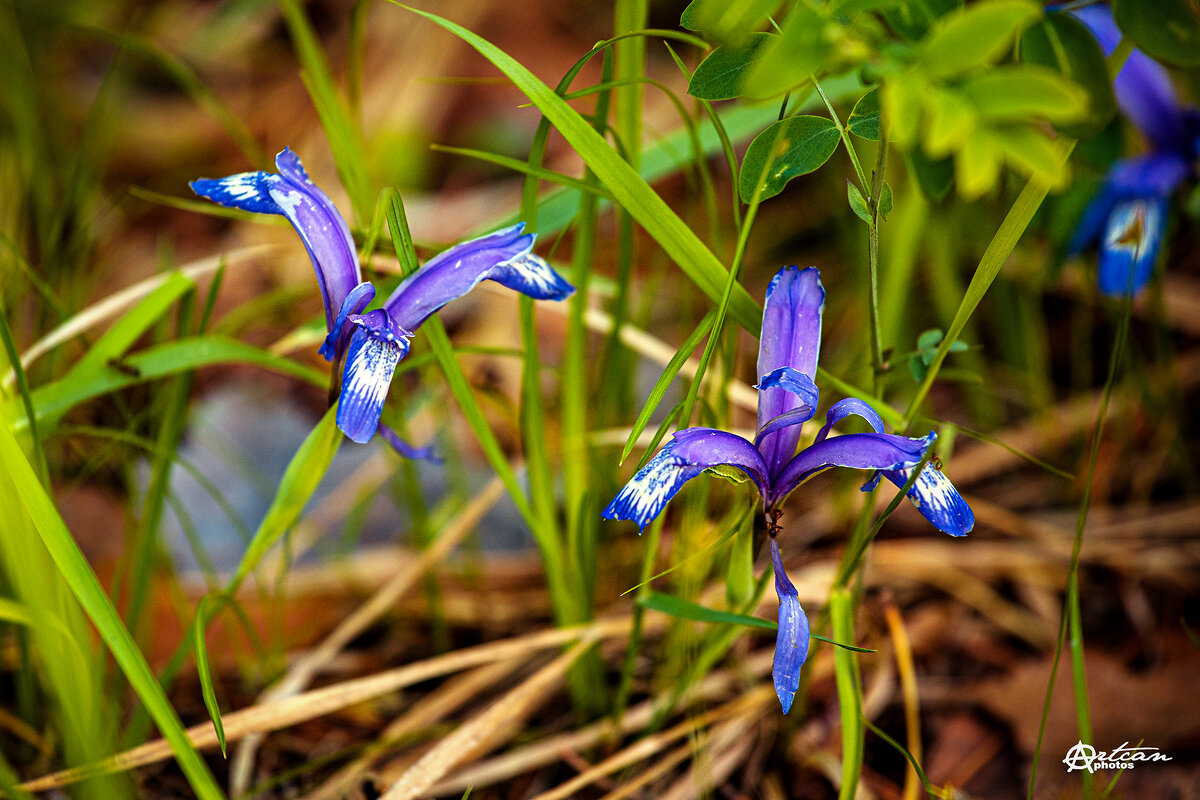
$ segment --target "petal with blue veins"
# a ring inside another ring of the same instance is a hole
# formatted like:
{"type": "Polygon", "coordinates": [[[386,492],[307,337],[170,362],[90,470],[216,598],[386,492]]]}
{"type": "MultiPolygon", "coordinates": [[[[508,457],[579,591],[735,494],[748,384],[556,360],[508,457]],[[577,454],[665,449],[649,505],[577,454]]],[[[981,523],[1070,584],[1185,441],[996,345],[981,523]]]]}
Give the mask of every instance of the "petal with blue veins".
{"type": "Polygon", "coordinates": [[[382,319],[387,313],[378,309],[360,317],[356,315],[351,319],[357,327],[352,337],[348,348],[337,416],[338,427],[353,441],[363,443],[369,441],[378,428],[384,402],[396,365],[407,354],[409,347],[408,340],[391,321],[382,319]]]}
{"type": "Polygon", "coordinates": [[[817,474],[833,467],[892,470],[913,466],[920,461],[929,445],[936,437],[914,438],[885,434],[864,433],[842,435],[814,443],[792,459],[775,479],[768,500],[769,505],[777,505],[792,491],[802,483],[817,474]]]}
{"type": "Polygon", "coordinates": [[[536,235],[523,233],[524,222],[457,245],[436,256],[400,284],[384,304],[389,313],[404,328],[415,331],[429,316],[453,300],[463,296],[483,280],[491,279],[536,298],[561,299],[574,290],[545,261],[530,254],[536,235]]]}
{"type": "Polygon", "coordinates": [[[709,428],[697,427],[677,432],[671,441],[631,478],[601,514],[605,519],[633,520],[642,530],[652,521],[684,484],[708,468],[720,465],[734,466],[748,475],[754,482],[763,496],[767,495],[768,483],[765,464],[757,449],[749,442],[737,435],[709,428]]]}
{"type": "Polygon", "coordinates": [[[787,576],[784,569],[776,537],[772,536],[770,540],[771,557],[774,569],[775,585],[779,600],[777,639],[773,663],[773,681],[784,715],[789,712],[799,685],[801,669],[807,657],[810,640],[810,629],[808,620],[799,602],[796,589],[787,576]]]}
{"type": "MultiPolygon", "coordinates": [[[[963,536],[973,528],[975,520],[973,512],[945,474],[931,463],[927,462],[907,496],[924,517],[939,530],[953,536],[963,536]]],[[[911,474],[911,469],[885,470],[882,474],[900,488],[904,485],[911,474]]]]}
{"type": "MultiPolygon", "coordinates": [[[[761,378],[787,366],[811,379],[815,378],[819,353],[821,325],[825,295],[817,269],[789,266],[777,273],[768,286],[765,304],[756,374],[761,378]]],[[[774,476],[794,454],[800,435],[800,426],[788,426],[763,437],[759,444],[765,460],[774,476]]],[[[782,386],[759,390],[757,427],[761,428],[772,420],[801,406],[804,400],[782,386]]]]}

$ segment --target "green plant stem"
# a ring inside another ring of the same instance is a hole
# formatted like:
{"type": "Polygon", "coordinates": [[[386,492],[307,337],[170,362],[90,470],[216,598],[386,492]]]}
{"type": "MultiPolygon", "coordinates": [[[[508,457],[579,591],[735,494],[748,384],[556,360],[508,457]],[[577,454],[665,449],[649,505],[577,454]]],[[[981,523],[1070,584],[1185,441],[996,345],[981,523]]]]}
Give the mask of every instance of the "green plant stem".
{"type": "Polygon", "coordinates": [[[811,79],[814,87],[824,103],[837,129],[854,168],[862,190],[866,192],[870,185],[864,172],[855,149],[849,137],[849,133],[841,121],[836,111],[823,90],[815,75],[811,79]]]}
{"type": "Polygon", "coordinates": [[[879,231],[880,199],[884,182],[884,175],[888,142],[885,128],[878,143],[875,167],[873,171],[869,200],[871,215],[871,222],[869,226],[869,250],[868,255],[869,277],[869,312],[873,374],[873,391],[877,397],[881,397],[885,367],[883,363],[883,351],[879,310],[879,279],[878,275],[879,255],[879,231]]]}
{"type": "MultiPolygon", "coordinates": [[[[835,649],[835,679],[839,703],[842,732],[842,781],[839,790],[839,800],[853,800],[862,771],[865,728],[863,724],[861,684],[856,653],[841,647],[835,649]]],[[[847,587],[837,587],[830,595],[829,604],[833,635],[836,641],[849,644],[854,642],[854,620],[855,600],[854,595],[847,587]]]]}

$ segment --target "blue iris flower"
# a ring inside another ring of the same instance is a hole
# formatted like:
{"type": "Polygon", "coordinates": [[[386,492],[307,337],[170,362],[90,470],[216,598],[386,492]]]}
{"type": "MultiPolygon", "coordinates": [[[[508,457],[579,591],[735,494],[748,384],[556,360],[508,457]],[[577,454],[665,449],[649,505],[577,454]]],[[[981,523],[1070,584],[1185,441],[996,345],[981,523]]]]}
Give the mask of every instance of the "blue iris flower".
{"type": "MultiPolygon", "coordinates": [[[[851,398],[840,400],[828,410],[825,423],[810,446],[796,454],[802,424],[814,416],[819,400],[815,382],[825,295],[817,268],[788,267],[778,272],[767,289],[757,367],[759,379],[757,432],[753,442],[729,432],[698,426],[680,431],[630,480],[603,512],[604,518],[630,520],[645,528],[689,479],[716,465],[729,465],[742,471],[755,483],[771,526],[770,547],[780,608],[773,674],[776,691],[785,714],[790,709],[809,647],[809,625],[794,588],[783,568],[774,521],[786,497],[798,486],[821,472],[837,466],[876,471],[862,490],[873,490],[882,476],[902,487],[936,438],[935,432],[919,439],[886,434],[881,418],[866,402],[851,398]],[[829,436],[832,426],[851,414],[865,419],[874,432],[829,436]]],[[[974,514],[948,479],[937,467],[926,465],[907,495],[934,527],[953,536],[964,536],[974,526],[974,514]]]]}
{"type": "Polygon", "coordinates": [[[279,173],[259,172],[242,173],[215,180],[201,179],[189,184],[195,193],[222,205],[253,212],[284,215],[299,234],[313,263],[323,299],[328,334],[319,352],[334,364],[345,358],[336,424],[353,442],[366,443],[377,431],[402,454],[414,458],[431,458],[432,449],[411,447],[380,422],[383,403],[396,366],[407,353],[413,332],[433,313],[487,279],[537,299],[563,300],[575,291],[548,263],[531,252],[536,235],[523,233],[524,222],[457,245],[435,257],[402,282],[380,308],[364,311],[375,295],[375,288],[363,279],[349,226],[328,196],[310,180],[296,154],[286,147],[275,159],[279,173]]]}
{"type": "MultiPolygon", "coordinates": [[[[1195,109],[1179,104],[1165,68],[1134,48],[1113,84],[1120,109],[1141,133],[1150,149],[1146,154],[1114,162],[1102,186],[1085,211],[1069,246],[1073,255],[1098,244],[1100,249],[1098,279],[1100,291],[1113,297],[1140,290],[1149,281],[1165,237],[1169,199],[1177,187],[1192,174],[1200,133],[1200,118],[1195,109]]],[[[1107,6],[1091,6],[1071,12],[1087,26],[1108,56],[1123,37],[1107,6]]]]}

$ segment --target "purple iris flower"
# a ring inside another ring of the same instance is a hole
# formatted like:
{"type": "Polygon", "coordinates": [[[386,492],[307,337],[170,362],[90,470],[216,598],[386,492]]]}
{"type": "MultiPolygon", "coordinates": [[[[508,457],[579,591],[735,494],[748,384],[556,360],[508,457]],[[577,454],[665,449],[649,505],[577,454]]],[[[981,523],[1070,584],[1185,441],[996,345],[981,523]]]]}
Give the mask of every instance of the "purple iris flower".
{"type": "MultiPolygon", "coordinates": [[[[868,404],[855,398],[842,399],[828,410],[825,423],[810,446],[796,454],[802,424],[814,416],[819,400],[815,382],[825,295],[817,268],[788,267],[777,273],[767,289],[757,367],[759,382],[757,432],[753,442],[728,432],[702,427],[682,429],[633,477],[602,513],[605,518],[631,520],[644,529],[686,482],[711,467],[728,464],[744,472],[758,488],[770,533],[770,546],[780,604],[773,674],[776,691],[786,715],[791,706],[809,646],[809,625],[794,588],[784,570],[776,537],[778,516],[785,498],[798,486],[821,472],[839,466],[876,471],[862,490],[872,490],[883,476],[901,488],[937,437],[933,432],[921,439],[885,434],[882,420],[868,404]],[[829,436],[832,426],[851,414],[864,418],[874,432],[829,436]]],[[[907,496],[935,527],[953,536],[962,536],[974,526],[974,513],[940,470],[929,464],[922,470],[907,496]]]]}
{"type": "Polygon", "coordinates": [[[563,300],[575,290],[548,263],[531,252],[536,234],[523,234],[524,222],[460,244],[436,256],[402,282],[380,308],[364,311],[376,295],[373,285],[363,281],[353,240],[347,223],[328,196],[310,180],[296,154],[286,148],[275,157],[279,173],[259,172],[242,173],[215,180],[204,179],[191,182],[192,191],[221,205],[253,212],[284,215],[300,236],[311,258],[321,290],[328,332],[320,352],[329,362],[345,361],[336,424],[353,442],[366,443],[378,430],[400,453],[413,458],[430,458],[430,450],[410,447],[380,422],[383,403],[396,366],[407,353],[413,332],[432,314],[487,278],[536,299],[563,300]]]}
{"type": "MultiPolygon", "coordinates": [[[[1177,187],[1192,174],[1200,133],[1200,118],[1195,109],[1179,104],[1165,68],[1138,50],[1133,49],[1113,85],[1121,110],[1142,134],[1150,150],[1145,154],[1113,163],[1103,185],[1086,210],[1069,245],[1073,255],[1098,243],[1100,248],[1098,279],[1102,293],[1117,296],[1138,291],[1148,282],[1165,238],[1169,199],[1177,187]]],[[[1107,6],[1089,6],[1071,12],[1088,27],[1108,56],[1123,37],[1107,6]]]]}

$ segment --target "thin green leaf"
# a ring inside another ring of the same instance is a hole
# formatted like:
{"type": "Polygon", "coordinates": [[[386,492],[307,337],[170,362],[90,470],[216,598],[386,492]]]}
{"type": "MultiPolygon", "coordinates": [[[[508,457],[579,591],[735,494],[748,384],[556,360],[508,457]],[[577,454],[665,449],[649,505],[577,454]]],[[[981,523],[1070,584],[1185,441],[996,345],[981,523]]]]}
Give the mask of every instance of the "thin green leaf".
{"type": "Polygon", "coordinates": [[[349,194],[357,219],[364,224],[370,220],[370,190],[363,145],[346,103],[337,88],[322,46],[299,0],[280,0],[281,10],[303,69],[302,78],[317,111],[337,165],[339,174],[349,194]]]}
{"type": "Polygon", "coordinates": [[[640,436],[683,365],[702,339],[711,329],[716,315],[711,310],[701,321],[668,362],[657,380],[631,428],[631,432],[623,449],[618,463],[623,463],[628,457],[640,436]]]}
{"type": "Polygon", "coordinates": [[[815,634],[810,634],[811,638],[816,639],[835,646],[849,651],[861,653],[875,653],[879,650],[868,648],[860,647],[843,643],[830,638],[815,634]]]}
{"type": "MultiPolygon", "coordinates": [[[[199,336],[182,339],[147,349],[121,359],[119,368],[107,367],[81,380],[58,380],[35,390],[31,396],[37,419],[64,412],[86,400],[146,381],[196,369],[201,367],[235,363],[259,366],[302,379],[321,387],[326,386],[326,376],[313,368],[268,353],[249,344],[219,336],[199,336]]],[[[0,413],[11,413],[14,400],[0,406],[0,413]]],[[[14,422],[14,429],[23,429],[28,422],[22,419],[14,422]]]]}
{"type": "Polygon", "coordinates": [[[526,161],[476,149],[439,145],[435,144],[430,146],[431,150],[470,157],[494,164],[568,188],[610,199],[612,195],[602,188],[586,181],[545,168],[532,166],[526,161]]]}
{"type": "Polygon", "coordinates": [[[85,611],[170,746],[193,791],[204,800],[220,800],[224,796],[204,762],[189,740],[183,725],[146,661],[59,514],[52,499],[46,494],[7,425],[0,424],[0,461],[4,466],[0,479],[10,481],[33,525],[70,589],[85,611]]]}
{"type": "Polygon", "coordinates": [[[203,700],[213,724],[222,754],[227,757],[226,743],[220,708],[217,699],[208,660],[206,641],[206,622],[209,617],[209,611],[215,598],[211,596],[205,596],[199,603],[193,623],[193,647],[203,700]]]}
{"type": "MultiPolygon", "coordinates": [[[[526,68],[495,46],[473,33],[437,15],[411,8],[392,0],[394,4],[425,17],[468,43],[501,70],[546,116],[610,191],[613,196],[658,243],[693,282],[712,300],[719,301],[727,278],[727,271],[720,261],[647,183],[591,126],[584,118],[526,68]]],[[[730,314],[741,327],[756,335],[761,324],[761,309],[740,284],[734,290],[730,314]]]]}
{"type": "Polygon", "coordinates": [[[939,796],[920,765],[910,751],[863,716],[862,721],[873,733],[882,739],[907,759],[916,772],[931,800],[936,800],[939,796]]]}
{"type": "Polygon", "coordinates": [[[904,415],[906,422],[911,422],[927,395],[943,362],[996,277],[1049,192],[1049,184],[1033,177],[1027,183],[991,240],[982,257],[951,324],[936,353],[929,369],[904,415]]]}
{"type": "Polygon", "coordinates": [[[281,479],[273,499],[238,566],[227,588],[227,594],[232,595],[265,554],[300,517],[327,470],[343,439],[342,433],[336,424],[336,402],[308,435],[297,450],[281,479]]]}
{"type": "Polygon", "coordinates": [[[764,618],[713,609],[694,603],[672,595],[652,591],[645,598],[639,598],[637,602],[645,608],[657,611],[680,618],[711,623],[729,623],[764,629],[775,630],[778,624],[764,618]]]}

